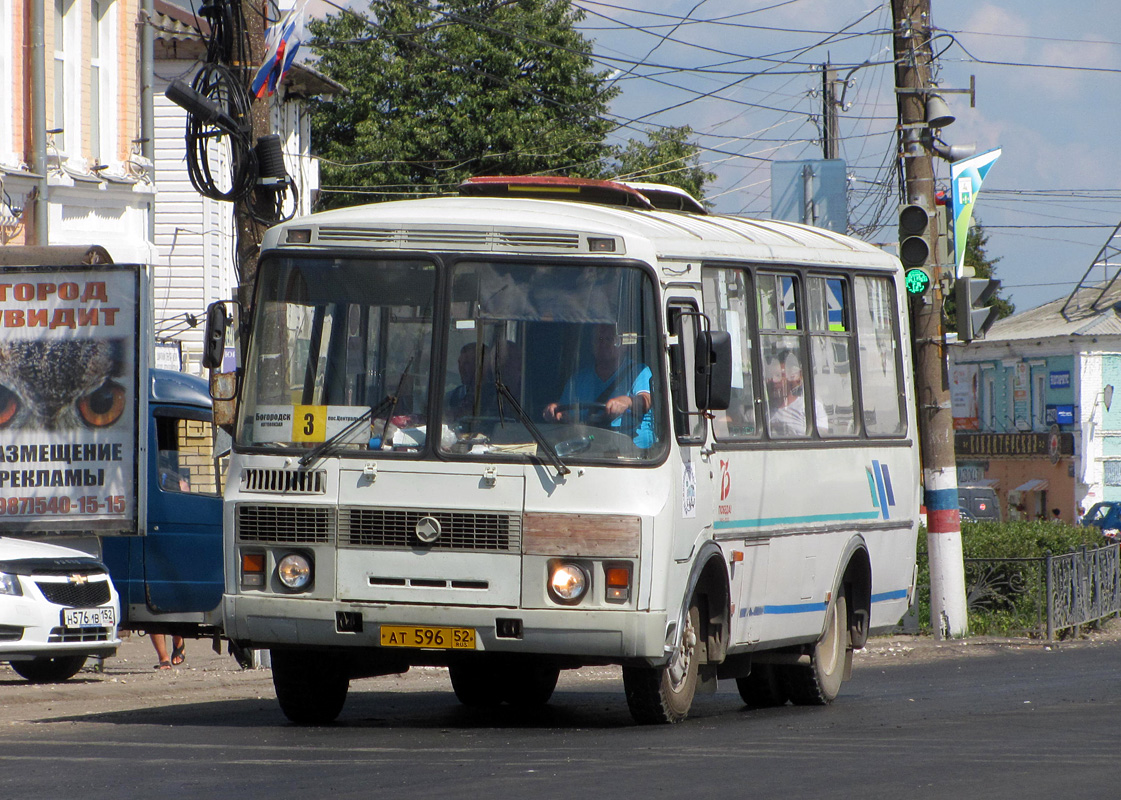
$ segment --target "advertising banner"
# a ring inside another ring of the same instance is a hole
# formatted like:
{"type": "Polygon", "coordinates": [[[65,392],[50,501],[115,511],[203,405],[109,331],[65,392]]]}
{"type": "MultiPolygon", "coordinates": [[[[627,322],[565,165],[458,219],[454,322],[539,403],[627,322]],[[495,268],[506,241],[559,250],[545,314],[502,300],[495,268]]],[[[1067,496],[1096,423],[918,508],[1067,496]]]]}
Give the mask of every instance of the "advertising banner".
{"type": "Polygon", "coordinates": [[[978,395],[979,367],[974,364],[955,364],[949,368],[951,404],[954,430],[979,430],[978,395]]]}
{"type": "Polygon", "coordinates": [[[998,148],[975,156],[954,162],[950,165],[951,189],[952,229],[956,268],[955,277],[962,277],[968,230],[976,197],[983,181],[992,165],[1001,154],[1002,150],[998,148]]]}
{"type": "Polygon", "coordinates": [[[140,363],[140,266],[99,266],[64,268],[9,268],[0,273],[0,528],[10,531],[137,533],[137,434],[140,409],[139,378],[146,364],[140,363]]]}

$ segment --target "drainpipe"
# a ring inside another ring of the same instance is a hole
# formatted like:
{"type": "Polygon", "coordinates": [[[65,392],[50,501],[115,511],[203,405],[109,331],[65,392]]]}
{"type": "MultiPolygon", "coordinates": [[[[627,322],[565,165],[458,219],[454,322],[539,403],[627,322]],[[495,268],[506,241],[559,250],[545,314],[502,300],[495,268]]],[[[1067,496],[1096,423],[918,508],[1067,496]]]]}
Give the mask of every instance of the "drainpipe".
{"type": "Polygon", "coordinates": [[[45,247],[48,243],[48,185],[47,172],[45,58],[44,10],[45,0],[32,0],[30,17],[31,29],[31,52],[32,168],[37,177],[37,186],[33,205],[34,223],[34,244],[45,247]]]}
{"type": "MultiPolygon", "coordinates": [[[[142,0],[142,13],[140,45],[141,82],[140,115],[141,153],[150,165],[152,171],[153,191],[155,178],[154,105],[153,93],[154,79],[154,0],[142,0]]],[[[151,246],[155,247],[155,197],[153,193],[148,204],[148,238],[151,246]]]]}

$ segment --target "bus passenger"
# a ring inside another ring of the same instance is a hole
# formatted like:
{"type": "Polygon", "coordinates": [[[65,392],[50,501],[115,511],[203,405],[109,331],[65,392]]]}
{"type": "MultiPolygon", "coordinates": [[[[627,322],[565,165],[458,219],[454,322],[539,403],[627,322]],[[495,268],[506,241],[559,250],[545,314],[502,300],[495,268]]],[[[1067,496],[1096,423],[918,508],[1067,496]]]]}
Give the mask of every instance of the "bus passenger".
{"type": "Polygon", "coordinates": [[[613,324],[600,324],[595,327],[593,338],[594,364],[583,368],[569,379],[559,400],[546,406],[542,416],[550,422],[579,422],[577,407],[589,405],[610,428],[622,430],[633,436],[634,444],[640,448],[650,448],[655,442],[651,395],[652,372],[649,367],[633,359],[620,342],[613,324]]]}
{"type": "Polygon", "coordinates": [[[772,353],[767,359],[765,374],[768,414],[768,430],[771,436],[782,437],[801,437],[807,435],[806,414],[802,368],[798,354],[790,350],[781,350],[772,353]]]}

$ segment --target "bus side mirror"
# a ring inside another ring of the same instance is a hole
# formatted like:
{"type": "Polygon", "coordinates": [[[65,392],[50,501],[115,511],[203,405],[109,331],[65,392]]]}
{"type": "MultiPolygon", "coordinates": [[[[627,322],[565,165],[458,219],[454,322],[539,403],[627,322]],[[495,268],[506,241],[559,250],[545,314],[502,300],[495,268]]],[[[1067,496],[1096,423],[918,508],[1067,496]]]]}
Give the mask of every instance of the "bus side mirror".
{"type": "Polygon", "coordinates": [[[729,332],[719,331],[700,331],[697,336],[695,354],[695,402],[697,407],[704,410],[726,410],[731,402],[732,360],[731,338],[729,332]]]}
{"type": "MultiPolygon", "coordinates": [[[[208,307],[201,365],[210,370],[210,394],[215,401],[231,401],[236,396],[238,372],[237,363],[237,336],[239,328],[240,308],[235,301],[218,301],[208,307]],[[229,340],[231,347],[226,348],[229,340]]],[[[215,405],[215,424],[225,424],[224,416],[232,416],[232,410],[227,414],[226,409],[220,409],[215,405]]]]}
{"type": "Polygon", "coordinates": [[[202,357],[202,366],[210,370],[219,369],[222,365],[225,350],[226,334],[230,316],[226,308],[226,301],[214,302],[208,307],[202,357]]]}

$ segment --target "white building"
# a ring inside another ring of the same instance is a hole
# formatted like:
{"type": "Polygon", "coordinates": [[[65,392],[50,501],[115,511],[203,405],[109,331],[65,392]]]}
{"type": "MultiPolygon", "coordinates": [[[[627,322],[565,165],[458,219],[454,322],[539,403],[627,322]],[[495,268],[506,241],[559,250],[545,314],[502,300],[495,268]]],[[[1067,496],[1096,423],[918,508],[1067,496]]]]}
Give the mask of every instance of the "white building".
{"type": "Polygon", "coordinates": [[[1005,518],[1050,516],[1057,507],[1063,520],[1073,521],[1079,512],[1102,500],[1121,500],[1121,399],[1113,405],[1113,387],[1121,387],[1121,288],[1120,284],[1103,293],[1102,288],[1083,288],[1069,299],[1065,297],[997,322],[983,340],[951,348],[950,374],[959,483],[985,483],[996,488],[1005,518]]]}

